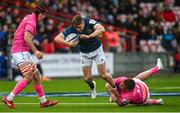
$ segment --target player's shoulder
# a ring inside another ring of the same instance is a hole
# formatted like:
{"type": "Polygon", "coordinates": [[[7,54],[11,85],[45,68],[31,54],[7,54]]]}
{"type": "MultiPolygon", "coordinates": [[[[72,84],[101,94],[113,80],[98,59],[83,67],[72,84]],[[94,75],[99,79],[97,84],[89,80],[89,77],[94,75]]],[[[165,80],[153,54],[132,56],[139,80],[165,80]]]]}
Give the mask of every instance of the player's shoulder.
{"type": "Polygon", "coordinates": [[[114,81],[116,83],[120,83],[125,80],[128,79],[127,77],[123,76],[119,76],[115,78],[114,81]]]}
{"type": "Polygon", "coordinates": [[[75,29],[71,26],[70,26],[66,28],[65,28],[63,32],[65,32],[69,34],[70,33],[76,33],[75,29]]]}
{"type": "Polygon", "coordinates": [[[23,19],[27,21],[31,21],[30,20],[32,21],[33,15],[31,14],[27,14],[29,15],[26,15],[23,19]]]}
{"type": "Polygon", "coordinates": [[[23,18],[24,23],[26,23],[27,24],[35,27],[36,26],[36,22],[37,21],[33,20],[33,15],[31,14],[27,15],[23,18]]]}
{"type": "Polygon", "coordinates": [[[62,33],[61,33],[65,39],[65,40],[69,42],[72,41],[73,41],[79,38],[78,35],[78,34],[75,29],[71,26],[70,26],[66,28],[65,29],[62,33]]]}
{"type": "Polygon", "coordinates": [[[89,18],[83,18],[83,19],[86,25],[87,24],[94,24],[94,25],[98,23],[96,20],[89,18]]]}

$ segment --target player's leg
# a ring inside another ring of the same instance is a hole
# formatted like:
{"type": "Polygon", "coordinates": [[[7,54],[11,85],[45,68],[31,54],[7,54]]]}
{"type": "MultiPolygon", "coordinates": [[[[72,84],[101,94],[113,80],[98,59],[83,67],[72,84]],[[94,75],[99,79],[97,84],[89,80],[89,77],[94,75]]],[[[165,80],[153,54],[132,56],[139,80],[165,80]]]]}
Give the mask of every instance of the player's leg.
{"type": "Polygon", "coordinates": [[[88,55],[84,53],[80,53],[81,58],[81,62],[83,74],[83,80],[87,83],[90,88],[91,95],[92,99],[96,98],[96,85],[95,81],[92,80],[91,69],[93,60],[90,58],[89,59],[90,55],[88,58],[88,55]]]}
{"type": "Polygon", "coordinates": [[[163,105],[164,103],[162,98],[158,99],[147,99],[147,101],[142,105],[163,105]]]}
{"type": "Polygon", "coordinates": [[[95,59],[94,59],[97,65],[98,72],[101,78],[108,82],[110,85],[114,87],[115,85],[113,81],[113,79],[110,73],[107,72],[105,61],[105,56],[101,45],[100,49],[99,47],[97,51],[96,49],[96,54],[95,59]]]}
{"type": "Polygon", "coordinates": [[[41,75],[38,69],[37,68],[36,64],[32,63],[33,71],[33,85],[34,89],[35,89],[40,101],[40,107],[46,107],[56,105],[58,102],[57,101],[47,100],[44,94],[44,92],[41,81],[41,75]]]}
{"type": "Polygon", "coordinates": [[[11,92],[7,97],[3,97],[2,101],[10,108],[15,108],[14,104],[13,103],[13,98],[18,94],[31,82],[32,78],[32,73],[31,66],[30,62],[23,62],[18,65],[20,70],[23,75],[24,78],[18,82],[14,88],[11,92]]]}
{"type": "Polygon", "coordinates": [[[157,61],[157,65],[150,69],[139,74],[135,77],[133,78],[137,78],[143,81],[147,79],[152,75],[157,73],[159,70],[164,69],[162,62],[160,58],[158,58],[157,61]]]}
{"type": "Polygon", "coordinates": [[[3,103],[9,107],[10,108],[15,108],[15,107],[12,100],[13,100],[14,97],[19,93],[31,82],[33,77],[32,76],[31,58],[31,54],[28,52],[21,52],[13,54],[12,53],[13,58],[12,56],[12,61],[14,61],[14,62],[19,68],[24,78],[18,82],[14,88],[11,92],[7,97],[5,95],[2,99],[3,103]]]}
{"type": "Polygon", "coordinates": [[[113,92],[116,96],[117,98],[119,95],[119,94],[117,90],[117,87],[116,87],[112,77],[110,73],[107,72],[105,63],[97,65],[98,70],[100,77],[106,81],[108,84],[109,82],[109,86],[110,84],[113,89],[112,92],[113,90],[113,92]]]}
{"type": "Polygon", "coordinates": [[[114,81],[113,83],[113,79],[111,75],[112,74],[110,74],[107,72],[105,62],[104,63],[97,65],[98,71],[101,78],[108,82],[111,86],[115,86],[114,81]]]}
{"type": "Polygon", "coordinates": [[[97,65],[98,72],[101,78],[108,82],[112,87],[114,90],[115,95],[118,96],[119,96],[119,94],[116,87],[114,81],[113,83],[113,78],[111,74],[107,72],[105,61],[105,56],[103,51],[102,46],[100,48],[96,50],[96,55],[94,59],[97,65]]]}
{"type": "Polygon", "coordinates": [[[84,66],[82,70],[83,70],[83,78],[85,82],[89,85],[92,99],[96,98],[96,82],[92,80],[91,70],[91,66],[84,66]]]}

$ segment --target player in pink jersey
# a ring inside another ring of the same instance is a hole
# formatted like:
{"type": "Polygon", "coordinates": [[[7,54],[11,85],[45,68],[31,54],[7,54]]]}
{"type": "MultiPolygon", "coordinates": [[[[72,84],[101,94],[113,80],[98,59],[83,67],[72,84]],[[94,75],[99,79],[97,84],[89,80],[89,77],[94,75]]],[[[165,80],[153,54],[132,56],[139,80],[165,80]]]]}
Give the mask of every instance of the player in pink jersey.
{"type": "Polygon", "coordinates": [[[133,78],[128,78],[124,76],[118,77],[114,79],[114,81],[116,85],[119,92],[119,96],[116,96],[113,92],[112,88],[107,82],[106,87],[108,92],[110,96],[110,101],[114,101],[115,102],[119,105],[135,104],[142,105],[146,104],[151,105],[159,105],[163,104],[163,100],[161,99],[150,99],[149,96],[150,98],[149,90],[147,86],[143,81],[147,79],[152,75],[158,72],[158,70],[159,70],[163,69],[163,65],[161,60],[162,59],[158,58],[157,63],[157,65],[151,69],[143,72],[139,74],[133,78]]]}
{"type": "Polygon", "coordinates": [[[3,103],[9,107],[11,109],[15,108],[15,106],[13,103],[13,98],[19,93],[33,80],[33,85],[40,100],[40,107],[46,107],[55,105],[58,103],[57,101],[47,100],[44,94],[43,88],[41,82],[41,75],[36,65],[32,60],[31,54],[29,53],[29,49],[31,49],[35,56],[39,59],[40,59],[44,56],[43,55],[40,51],[38,51],[34,44],[32,40],[36,32],[36,24],[44,19],[46,15],[47,11],[45,7],[40,5],[37,7],[36,7],[34,11],[30,14],[24,17],[22,21],[20,23],[15,33],[14,34],[14,38],[12,47],[11,51],[12,57],[13,62],[17,65],[24,77],[23,79],[18,82],[12,91],[7,97],[5,95],[2,99],[3,103]]]}

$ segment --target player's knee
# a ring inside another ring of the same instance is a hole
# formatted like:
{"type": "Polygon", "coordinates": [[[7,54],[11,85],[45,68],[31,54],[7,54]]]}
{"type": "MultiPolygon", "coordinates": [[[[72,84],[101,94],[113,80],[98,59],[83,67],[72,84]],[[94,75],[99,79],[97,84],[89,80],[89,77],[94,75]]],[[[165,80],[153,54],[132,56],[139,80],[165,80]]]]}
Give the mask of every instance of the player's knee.
{"type": "Polygon", "coordinates": [[[35,64],[30,64],[21,68],[20,69],[20,70],[24,77],[28,78],[32,80],[33,79],[32,74],[33,76],[33,73],[37,71],[37,65],[35,64]]]}
{"type": "Polygon", "coordinates": [[[20,69],[20,70],[23,75],[27,75],[31,73],[32,73],[31,64],[28,65],[21,68],[20,69]]]}
{"type": "Polygon", "coordinates": [[[41,73],[38,71],[37,71],[33,73],[33,80],[34,84],[40,84],[41,82],[41,73]]]}
{"type": "Polygon", "coordinates": [[[26,80],[28,84],[34,79],[30,76],[24,76],[24,77],[26,80]]]}

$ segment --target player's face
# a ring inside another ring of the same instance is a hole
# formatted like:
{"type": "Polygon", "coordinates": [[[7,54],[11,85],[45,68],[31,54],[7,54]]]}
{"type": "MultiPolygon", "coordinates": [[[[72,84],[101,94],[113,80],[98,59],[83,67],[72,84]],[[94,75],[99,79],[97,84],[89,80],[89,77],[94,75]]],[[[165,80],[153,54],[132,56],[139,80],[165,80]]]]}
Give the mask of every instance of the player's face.
{"type": "Polygon", "coordinates": [[[120,90],[121,89],[125,90],[125,85],[124,87],[123,81],[120,85],[119,83],[120,90]]]}
{"type": "Polygon", "coordinates": [[[84,28],[84,24],[85,25],[83,21],[81,24],[80,24],[76,27],[75,28],[78,32],[82,32],[84,28]]]}
{"type": "Polygon", "coordinates": [[[40,13],[38,16],[38,21],[43,21],[41,20],[45,19],[46,14],[44,14],[40,13]]]}
{"type": "Polygon", "coordinates": [[[120,89],[127,91],[130,91],[127,89],[126,88],[123,82],[119,85],[120,89]]]}

